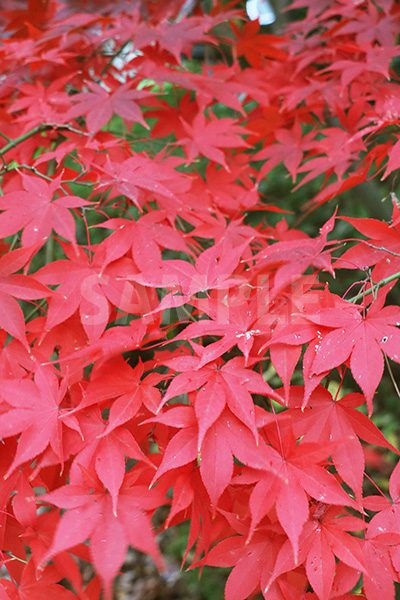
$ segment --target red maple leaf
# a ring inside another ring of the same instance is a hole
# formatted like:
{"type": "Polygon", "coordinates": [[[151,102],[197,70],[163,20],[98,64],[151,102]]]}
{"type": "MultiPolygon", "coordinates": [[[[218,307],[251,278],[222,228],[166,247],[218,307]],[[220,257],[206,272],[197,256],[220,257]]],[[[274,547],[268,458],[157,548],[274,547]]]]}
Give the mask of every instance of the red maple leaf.
{"type": "Polygon", "coordinates": [[[328,243],[327,238],[328,234],[333,230],[335,219],[335,214],[320,228],[320,236],[313,239],[302,236],[297,239],[285,241],[279,241],[270,245],[265,249],[258,253],[255,269],[257,272],[266,268],[276,270],[273,286],[271,292],[271,299],[274,299],[279,292],[290,283],[294,281],[301,276],[308,267],[312,266],[319,269],[328,271],[333,275],[333,269],[331,263],[331,250],[324,250],[328,243]]]}
{"type": "Polygon", "coordinates": [[[42,559],[42,565],[57,554],[84,542],[90,537],[90,551],[93,562],[104,583],[105,598],[110,600],[112,582],[125,558],[129,545],[151,556],[160,569],[164,566],[154,539],[151,523],[146,511],[156,508],[163,502],[163,497],[155,491],[150,492],[145,485],[135,485],[135,481],[131,474],[126,475],[120,490],[117,515],[114,514],[111,497],[95,477],[86,472],[81,483],[71,483],[41,497],[42,500],[66,510],[59,522],[51,545],[47,553],[42,559]]]}
{"type": "Polygon", "coordinates": [[[217,418],[213,420],[202,437],[201,442],[197,442],[198,434],[198,428],[196,424],[196,415],[191,407],[174,407],[166,413],[148,420],[151,423],[161,423],[181,429],[169,442],[164,451],[163,457],[152,483],[163,477],[168,480],[177,476],[174,470],[200,459],[200,475],[211,501],[211,505],[214,510],[221,496],[231,481],[234,467],[234,457],[244,464],[260,469],[267,461],[269,456],[267,447],[261,439],[257,446],[254,438],[248,430],[233,414],[226,410],[219,413],[217,418]]]}
{"type": "Polygon", "coordinates": [[[400,537],[400,464],[399,462],[392,472],[389,482],[389,490],[391,501],[384,496],[369,496],[364,499],[366,508],[375,511],[379,509],[377,513],[372,518],[368,526],[368,537],[372,539],[376,538],[384,542],[393,543],[397,543],[400,537]]]}
{"type": "Polygon", "coordinates": [[[139,306],[141,301],[133,286],[126,278],[132,279],[136,270],[131,260],[123,258],[108,265],[104,264],[105,252],[103,246],[98,246],[91,257],[80,247],[74,250],[70,247],[63,245],[64,250],[68,258],[50,263],[44,266],[36,275],[39,281],[52,285],[59,285],[58,289],[49,302],[46,325],[48,330],[69,318],[79,309],[82,324],[87,335],[91,341],[97,340],[105,330],[110,314],[110,303],[128,312],[140,312],[139,306]]]}
{"type": "Polygon", "coordinates": [[[87,82],[88,92],[82,92],[69,97],[74,105],[67,113],[67,119],[72,119],[81,116],[85,116],[87,128],[91,133],[95,133],[108,123],[114,113],[129,121],[141,123],[143,126],[147,127],[140,108],[135,101],[142,99],[148,96],[148,91],[133,90],[131,82],[118,86],[116,91],[110,93],[107,89],[94,82],[87,82]]]}
{"type": "Polygon", "coordinates": [[[178,289],[181,293],[170,292],[163,297],[156,311],[162,310],[173,307],[179,307],[190,301],[193,295],[213,289],[221,289],[225,290],[237,285],[243,281],[242,276],[233,274],[239,264],[242,254],[248,245],[248,241],[237,246],[233,246],[229,237],[224,237],[220,242],[202,252],[194,265],[187,261],[178,259],[161,261],[157,266],[148,271],[146,265],[142,265],[140,274],[133,276],[134,280],[145,286],[178,289]]]}
{"type": "MultiPolygon", "coordinates": [[[[378,281],[387,277],[397,272],[400,268],[400,242],[399,209],[393,197],[392,220],[390,224],[384,222],[377,219],[367,218],[340,217],[345,221],[350,223],[355,229],[368,238],[360,243],[347,250],[338,260],[337,264],[339,267],[364,270],[370,266],[374,267],[371,275],[374,281],[378,281]]],[[[387,290],[395,284],[390,282],[385,288],[387,290]]]]}
{"type": "Polygon", "coordinates": [[[400,332],[396,326],[400,321],[400,308],[393,306],[387,306],[383,308],[379,300],[370,305],[366,315],[362,314],[359,306],[343,302],[342,308],[322,309],[317,313],[304,315],[308,320],[333,329],[327,333],[321,334],[316,341],[317,347],[315,357],[312,364],[311,372],[317,374],[326,372],[340,365],[350,358],[350,368],[355,380],[365,394],[369,412],[372,413],[372,399],[383,373],[384,367],[383,353],[396,362],[400,362],[400,332]]]}
{"type": "Polygon", "coordinates": [[[210,42],[213,38],[204,32],[218,19],[205,18],[201,17],[191,16],[179,22],[166,21],[159,23],[157,27],[151,27],[147,24],[143,24],[139,27],[135,38],[135,42],[140,49],[148,44],[154,44],[155,41],[163,48],[172,54],[178,62],[180,62],[182,53],[189,51],[195,42],[210,42]]]}
{"type": "Polygon", "coordinates": [[[358,500],[362,498],[362,487],[365,465],[364,452],[358,437],[370,444],[378,445],[397,453],[396,449],[387,441],[372,421],[356,408],[363,403],[363,395],[355,393],[349,394],[339,399],[334,399],[326,389],[319,387],[311,394],[306,407],[303,406],[304,389],[292,386],[288,400],[289,414],[293,414],[293,429],[296,437],[302,438],[304,442],[319,443],[334,443],[331,452],[333,462],[339,474],[354,491],[358,500]]]}
{"type": "Polygon", "coordinates": [[[357,504],[349,497],[332,474],[321,466],[331,453],[331,444],[324,445],[304,442],[298,444],[292,433],[286,429],[275,441],[282,440],[282,448],[276,450],[272,447],[268,447],[268,458],[263,469],[264,473],[259,477],[251,495],[249,505],[251,517],[250,537],[261,520],[271,509],[275,505],[279,522],[289,538],[296,562],[298,557],[301,545],[299,541],[304,526],[309,519],[309,497],[323,503],[342,506],[346,505],[357,509],[357,504]]]}
{"type": "Polygon", "coordinates": [[[249,355],[255,340],[258,336],[266,336],[263,320],[258,314],[258,299],[252,298],[246,302],[240,293],[242,289],[239,286],[237,296],[235,292],[226,299],[224,310],[223,311],[218,298],[198,299],[195,303],[197,307],[202,308],[211,318],[197,321],[189,324],[175,339],[180,340],[188,340],[205,336],[222,336],[220,340],[210,343],[202,349],[199,366],[205,365],[221,356],[235,345],[242,351],[247,366],[249,355]]]}
{"type": "Polygon", "coordinates": [[[20,248],[0,257],[0,326],[8,333],[26,345],[25,326],[24,316],[21,308],[15,298],[26,300],[32,300],[49,297],[53,293],[31,276],[15,274],[15,272],[21,270],[31,258],[34,251],[34,248],[20,248]]]}
{"type": "MultiPolygon", "coordinates": [[[[225,600],[243,600],[252,596],[263,587],[263,583],[273,568],[275,557],[282,543],[282,536],[277,536],[272,528],[258,532],[250,542],[246,541],[243,535],[234,535],[221,541],[207,553],[204,559],[199,563],[224,568],[234,566],[227,580],[225,590],[225,600]]],[[[270,590],[271,596],[279,598],[280,592],[279,586],[273,583],[270,590]]],[[[305,587],[305,580],[303,580],[303,590],[305,587]]]]}
{"type": "Polygon", "coordinates": [[[0,214],[0,236],[5,237],[12,235],[23,229],[21,240],[23,246],[43,245],[47,240],[53,229],[60,235],[72,243],[75,243],[75,223],[69,209],[90,205],[90,203],[77,196],[62,196],[53,200],[54,195],[60,188],[61,176],[49,183],[38,177],[22,175],[22,183],[25,190],[8,192],[0,198],[0,210],[5,211],[0,214]]]}
{"type": "Polygon", "coordinates": [[[258,373],[250,369],[244,368],[243,360],[239,358],[232,359],[221,366],[217,364],[202,366],[201,358],[188,356],[164,361],[167,366],[181,372],[172,380],[158,410],[167,402],[176,396],[198,390],[194,402],[195,411],[199,427],[198,442],[198,448],[200,448],[204,436],[226,407],[250,430],[256,440],[258,440],[258,434],[256,426],[255,409],[251,393],[264,394],[272,398],[280,398],[258,373]]]}
{"type": "Polygon", "coordinates": [[[40,600],[53,597],[62,600],[72,600],[77,597],[73,592],[65,588],[60,582],[62,578],[56,569],[52,566],[47,567],[39,576],[33,559],[30,559],[24,567],[22,575],[17,588],[13,582],[3,579],[0,590],[0,600],[40,600]]]}
{"type": "Polygon", "coordinates": [[[261,168],[258,176],[260,179],[282,162],[289,172],[293,181],[296,179],[299,166],[303,158],[305,149],[314,135],[313,132],[303,137],[301,128],[299,123],[295,122],[292,129],[278,129],[274,131],[276,143],[269,145],[253,156],[253,160],[268,160],[261,168]]]}
{"type": "Polygon", "coordinates": [[[60,462],[64,463],[63,424],[76,431],[80,432],[78,421],[73,416],[60,419],[61,414],[60,405],[66,392],[66,381],[59,385],[58,378],[52,369],[48,367],[40,367],[35,371],[34,380],[26,379],[1,379],[3,401],[2,414],[1,437],[6,438],[20,433],[15,457],[7,472],[7,478],[17,467],[41,454],[49,445],[60,462]]]}
{"type": "Polygon", "coordinates": [[[167,248],[182,252],[187,252],[188,248],[186,243],[175,229],[164,222],[168,214],[164,211],[156,211],[143,215],[138,221],[130,221],[121,218],[109,219],[100,226],[111,229],[115,232],[103,243],[106,250],[106,263],[120,258],[130,251],[138,269],[143,265],[150,267],[153,263],[158,267],[162,259],[161,249],[167,248]]]}
{"type": "Polygon", "coordinates": [[[271,575],[267,576],[264,594],[268,594],[274,582],[284,573],[296,569],[300,564],[304,563],[308,580],[312,586],[317,598],[321,600],[327,600],[332,597],[332,589],[334,585],[336,567],[335,556],[341,560],[340,564],[349,567],[343,573],[350,581],[337,581],[335,586],[349,586],[346,591],[350,591],[358,580],[361,572],[366,574],[362,543],[359,538],[350,535],[348,531],[362,531],[365,527],[365,523],[359,518],[344,514],[342,508],[330,507],[324,503],[316,502],[311,505],[312,520],[305,525],[301,542],[301,548],[298,558],[294,557],[289,546],[289,542],[284,543],[280,549],[271,575]]]}
{"type": "Polygon", "coordinates": [[[165,157],[161,156],[152,158],[143,153],[137,153],[136,155],[121,162],[111,162],[108,156],[105,166],[101,168],[101,179],[97,188],[109,188],[114,193],[123,194],[141,209],[142,198],[146,198],[144,191],[149,195],[173,199],[175,193],[185,191],[190,187],[190,183],[185,176],[177,172],[174,168],[183,161],[174,157],[165,157]],[[154,167],[157,162],[157,168],[154,167]]]}
{"type": "Polygon", "coordinates": [[[389,157],[385,172],[382,179],[386,178],[394,171],[400,168],[400,140],[399,138],[393,146],[389,151],[389,157]]]}
{"type": "Polygon", "coordinates": [[[247,133],[246,129],[236,124],[234,120],[229,118],[220,118],[213,117],[207,120],[203,113],[199,112],[191,125],[183,121],[182,123],[186,131],[190,137],[179,141],[186,146],[188,155],[188,160],[192,162],[199,153],[229,170],[223,150],[225,148],[242,148],[248,146],[241,136],[247,133]]]}

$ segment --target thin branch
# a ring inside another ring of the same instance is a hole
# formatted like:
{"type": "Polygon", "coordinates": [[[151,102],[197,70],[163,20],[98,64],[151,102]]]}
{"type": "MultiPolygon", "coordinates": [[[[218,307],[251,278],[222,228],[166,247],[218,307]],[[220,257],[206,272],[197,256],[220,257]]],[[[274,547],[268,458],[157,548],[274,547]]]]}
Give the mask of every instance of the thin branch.
{"type": "Polygon", "coordinates": [[[384,353],[384,357],[387,369],[392,383],[398,397],[400,398],[400,391],[399,387],[395,378],[390,364],[387,356],[384,353]]]}
{"type": "Polygon", "coordinates": [[[53,178],[48,175],[43,173],[34,167],[26,164],[20,164],[17,169],[21,168],[26,169],[32,172],[36,175],[50,182],[53,182],[53,178]]]}
{"type": "Polygon", "coordinates": [[[400,278],[400,272],[397,272],[383,279],[374,284],[373,287],[367,289],[359,293],[348,300],[350,302],[354,303],[368,295],[372,294],[385,285],[400,278]]]}
{"type": "Polygon", "coordinates": [[[89,135],[85,132],[71,126],[67,124],[40,124],[20,136],[16,138],[12,139],[0,149],[0,156],[2,156],[10,150],[14,148],[21,143],[41,132],[52,129],[61,130],[66,130],[83,135],[89,135]]]}
{"type": "Polygon", "coordinates": [[[0,149],[0,156],[2,156],[9,151],[21,143],[37,134],[45,129],[44,125],[39,125],[30,130],[24,134],[18,137],[11,140],[5,145],[0,149]]]}
{"type": "Polygon", "coordinates": [[[377,246],[368,242],[364,242],[367,246],[377,250],[379,251],[383,251],[391,255],[396,257],[400,257],[400,253],[393,251],[383,246],[377,246]]]}

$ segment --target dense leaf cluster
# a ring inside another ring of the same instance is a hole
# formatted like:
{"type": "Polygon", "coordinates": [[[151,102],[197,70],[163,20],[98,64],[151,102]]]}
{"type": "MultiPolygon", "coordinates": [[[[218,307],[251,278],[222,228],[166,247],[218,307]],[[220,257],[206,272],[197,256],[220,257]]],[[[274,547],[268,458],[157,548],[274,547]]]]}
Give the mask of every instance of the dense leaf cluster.
{"type": "Polygon", "coordinates": [[[164,567],[154,528],[191,523],[183,561],[195,566],[233,567],[226,584],[226,600],[243,600],[260,592],[268,600],[393,599],[400,576],[400,466],[394,468],[389,485],[390,497],[366,487],[366,454],[371,444],[399,454],[371,420],[377,388],[390,361],[400,363],[400,308],[386,298],[400,278],[400,204],[392,192],[392,221],[342,215],[339,195],[352,189],[354,203],[363,202],[359,185],[380,177],[394,186],[400,162],[400,90],[396,62],[400,7],[395,1],[294,0],[283,15],[287,22],[280,36],[260,29],[258,22],[247,22],[241,3],[134,0],[88,3],[63,0],[6,0],[1,7],[0,147],[2,195],[0,199],[0,435],[2,439],[0,533],[4,576],[0,583],[0,600],[47,598],[111,599],[114,583],[130,546],[151,556],[161,571],[164,567]],[[268,196],[268,184],[278,168],[309,196],[296,226],[282,203],[268,196]],[[307,215],[329,202],[332,207],[318,233],[306,234],[307,215]],[[88,582],[80,566],[91,562],[96,573],[88,582]],[[350,289],[339,289],[342,275],[351,282],[350,289]]]}

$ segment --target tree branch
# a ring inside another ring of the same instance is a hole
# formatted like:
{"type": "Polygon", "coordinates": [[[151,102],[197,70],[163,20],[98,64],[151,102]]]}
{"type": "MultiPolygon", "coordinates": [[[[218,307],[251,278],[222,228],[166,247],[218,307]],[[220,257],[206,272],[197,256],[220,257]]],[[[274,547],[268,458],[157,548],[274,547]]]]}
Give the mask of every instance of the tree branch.
{"type": "Polygon", "coordinates": [[[2,156],[15,147],[21,143],[32,137],[38,133],[48,130],[52,129],[61,130],[66,130],[83,135],[87,135],[85,132],[75,128],[67,124],[40,124],[20,136],[16,138],[12,139],[0,149],[0,156],[2,156]]]}
{"type": "Polygon", "coordinates": [[[385,285],[400,278],[400,272],[396,272],[390,276],[386,277],[375,284],[370,288],[359,293],[348,300],[350,302],[354,303],[366,296],[371,294],[379,289],[385,285]]]}
{"type": "Polygon", "coordinates": [[[44,130],[44,125],[39,125],[30,130],[24,134],[14,139],[12,139],[5,145],[0,149],[0,156],[2,156],[15,147],[26,140],[40,132],[44,130]]]}

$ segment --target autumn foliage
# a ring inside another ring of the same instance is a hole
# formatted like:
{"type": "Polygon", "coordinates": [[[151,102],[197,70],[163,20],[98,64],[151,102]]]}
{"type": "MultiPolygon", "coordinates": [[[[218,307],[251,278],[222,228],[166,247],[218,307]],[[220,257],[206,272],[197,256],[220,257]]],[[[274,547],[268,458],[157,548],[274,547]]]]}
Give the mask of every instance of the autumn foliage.
{"type": "Polygon", "coordinates": [[[395,182],[400,162],[400,81],[397,66],[400,7],[395,1],[294,0],[283,14],[285,23],[279,36],[246,19],[242,2],[124,1],[92,3],[61,0],[6,0],[1,6],[0,146],[2,194],[0,198],[0,370],[1,502],[0,525],[2,572],[0,600],[109,599],[129,546],[150,555],[162,573],[165,565],[156,536],[165,529],[190,523],[183,566],[232,567],[225,590],[227,600],[244,600],[260,593],[269,600],[393,599],[400,576],[400,465],[394,468],[385,494],[365,470],[370,445],[384,448],[395,466],[398,452],[371,420],[383,372],[400,361],[400,309],[391,298],[400,277],[400,203],[392,192],[392,220],[358,217],[340,207],[343,193],[362,204],[364,186],[375,180],[395,182]],[[278,169],[296,190],[307,190],[296,224],[282,199],[271,198],[268,186],[278,169]],[[92,563],[94,576],[84,581],[81,565],[92,563]],[[310,214],[320,230],[306,229],[310,214]]]}

